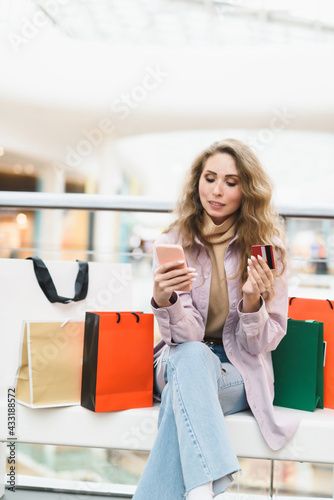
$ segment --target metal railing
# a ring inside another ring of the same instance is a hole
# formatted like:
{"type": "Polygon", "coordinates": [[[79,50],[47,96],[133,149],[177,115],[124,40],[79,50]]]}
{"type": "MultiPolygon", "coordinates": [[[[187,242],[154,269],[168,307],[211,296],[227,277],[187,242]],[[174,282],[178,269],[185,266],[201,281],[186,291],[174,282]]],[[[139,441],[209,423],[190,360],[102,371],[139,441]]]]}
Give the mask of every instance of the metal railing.
{"type": "Polygon", "coordinates": [[[0,191],[0,208],[18,208],[33,209],[68,209],[89,210],[93,211],[97,210],[139,212],[153,212],[164,213],[171,212],[174,207],[174,203],[169,200],[164,201],[154,198],[142,196],[107,195],[68,193],[60,193],[18,192],[0,191]]]}
{"type": "MultiPolygon", "coordinates": [[[[89,210],[125,211],[128,212],[148,212],[165,213],[172,212],[176,203],[170,199],[162,200],[157,198],[142,196],[106,195],[93,194],[63,193],[20,192],[0,191],[0,208],[47,209],[66,209],[89,210]]],[[[326,206],[313,206],[304,207],[282,206],[278,207],[279,214],[284,218],[334,219],[334,204],[332,207],[326,206]]]]}

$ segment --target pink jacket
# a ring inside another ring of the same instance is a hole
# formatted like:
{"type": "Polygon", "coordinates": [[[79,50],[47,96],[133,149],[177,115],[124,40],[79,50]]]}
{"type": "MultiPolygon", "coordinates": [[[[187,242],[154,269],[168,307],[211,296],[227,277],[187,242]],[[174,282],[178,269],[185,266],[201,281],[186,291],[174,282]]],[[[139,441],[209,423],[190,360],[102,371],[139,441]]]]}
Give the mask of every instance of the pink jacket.
{"type": "MultiPolygon", "coordinates": [[[[242,298],[238,279],[228,279],[229,313],[222,332],[223,344],[229,360],[243,376],[248,403],[266,441],[273,450],[279,449],[287,443],[297,429],[299,422],[294,416],[278,414],[273,408],[274,383],[271,351],[275,349],[286,332],[288,304],[287,277],[287,269],[283,275],[275,279],[275,293],[267,308],[264,299],[258,313],[242,313],[242,298]]],[[[155,347],[155,360],[159,357],[164,344],[173,345],[190,341],[203,341],[208,312],[212,264],[209,253],[204,245],[197,240],[200,252],[197,258],[197,250],[193,254],[186,250],[186,259],[189,267],[195,267],[199,275],[193,284],[191,292],[179,292],[173,294],[174,303],[166,308],[157,308],[152,299],[152,309],[158,324],[162,339],[155,347]]],[[[238,269],[238,256],[233,246],[237,236],[227,246],[224,262],[227,277],[232,277],[238,269]]],[[[173,231],[161,236],[156,243],[181,244],[176,239],[176,233],[173,231]]],[[[159,266],[154,245],[153,268],[159,266]]],[[[276,254],[276,266],[280,268],[280,262],[276,254]]]]}

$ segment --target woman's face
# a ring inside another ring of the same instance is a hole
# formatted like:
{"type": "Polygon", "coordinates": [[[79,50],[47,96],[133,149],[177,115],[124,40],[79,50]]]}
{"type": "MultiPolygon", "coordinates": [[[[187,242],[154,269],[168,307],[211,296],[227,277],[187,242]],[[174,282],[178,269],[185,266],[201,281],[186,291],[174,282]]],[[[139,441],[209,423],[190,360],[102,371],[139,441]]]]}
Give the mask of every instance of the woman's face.
{"type": "Polygon", "coordinates": [[[217,153],[208,159],[203,169],[199,182],[199,195],[202,206],[216,225],[222,224],[227,218],[238,210],[241,204],[242,197],[240,185],[240,177],[233,157],[227,153],[217,153]]]}

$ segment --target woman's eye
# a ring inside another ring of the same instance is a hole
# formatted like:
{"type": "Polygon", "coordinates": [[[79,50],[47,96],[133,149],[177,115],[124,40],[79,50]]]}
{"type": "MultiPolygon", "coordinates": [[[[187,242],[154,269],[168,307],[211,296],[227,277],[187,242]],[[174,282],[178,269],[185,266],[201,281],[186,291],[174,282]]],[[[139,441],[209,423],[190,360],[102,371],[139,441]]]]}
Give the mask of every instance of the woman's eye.
{"type": "Polygon", "coordinates": [[[236,186],[236,183],[227,182],[227,185],[231,187],[236,186]]]}
{"type": "Polygon", "coordinates": [[[206,181],[211,183],[215,181],[214,180],[213,178],[206,178],[206,181]]]}

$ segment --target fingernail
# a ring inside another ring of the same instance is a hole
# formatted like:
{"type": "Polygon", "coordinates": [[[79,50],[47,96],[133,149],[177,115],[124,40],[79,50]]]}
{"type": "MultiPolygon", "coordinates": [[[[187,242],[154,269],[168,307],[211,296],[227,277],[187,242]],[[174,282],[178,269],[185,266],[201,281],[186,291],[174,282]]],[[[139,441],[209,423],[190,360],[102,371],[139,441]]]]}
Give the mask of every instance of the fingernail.
{"type": "Polygon", "coordinates": [[[251,267],[247,266],[248,274],[250,272],[250,268],[251,267]]]}
{"type": "Polygon", "coordinates": [[[189,280],[192,282],[196,281],[196,278],[193,278],[189,280]]]}
{"type": "Polygon", "coordinates": [[[251,256],[251,259],[255,262],[256,261],[256,257],[255,256],[251,256]]]}
{"type": "Polygon", "coordinates": [[[248,264],[251,265],[252,263],[251,259],[249,257],[248,259],[248,264]]]}
{"type": "Polygon", "coordinates": [[[258,259],[261,260],[263,260],[262,256],[258,255],[258,259]]]}
{"type": "Polygon", "coordinates": [[[183,260],[181,260],[176,262],[179,264],[182,264],[186,261],[183,260]]]}
{"type": "Polygon", "coordinates": [[[196,269],[194,268],[188,268],[189,271],[196,271],[196,269]]]}
{"type": "Polygon", "coordinates": [[[198,276],[198,273],[195,273],[193,272],[189,274],[192,276],[198,276]]]}

